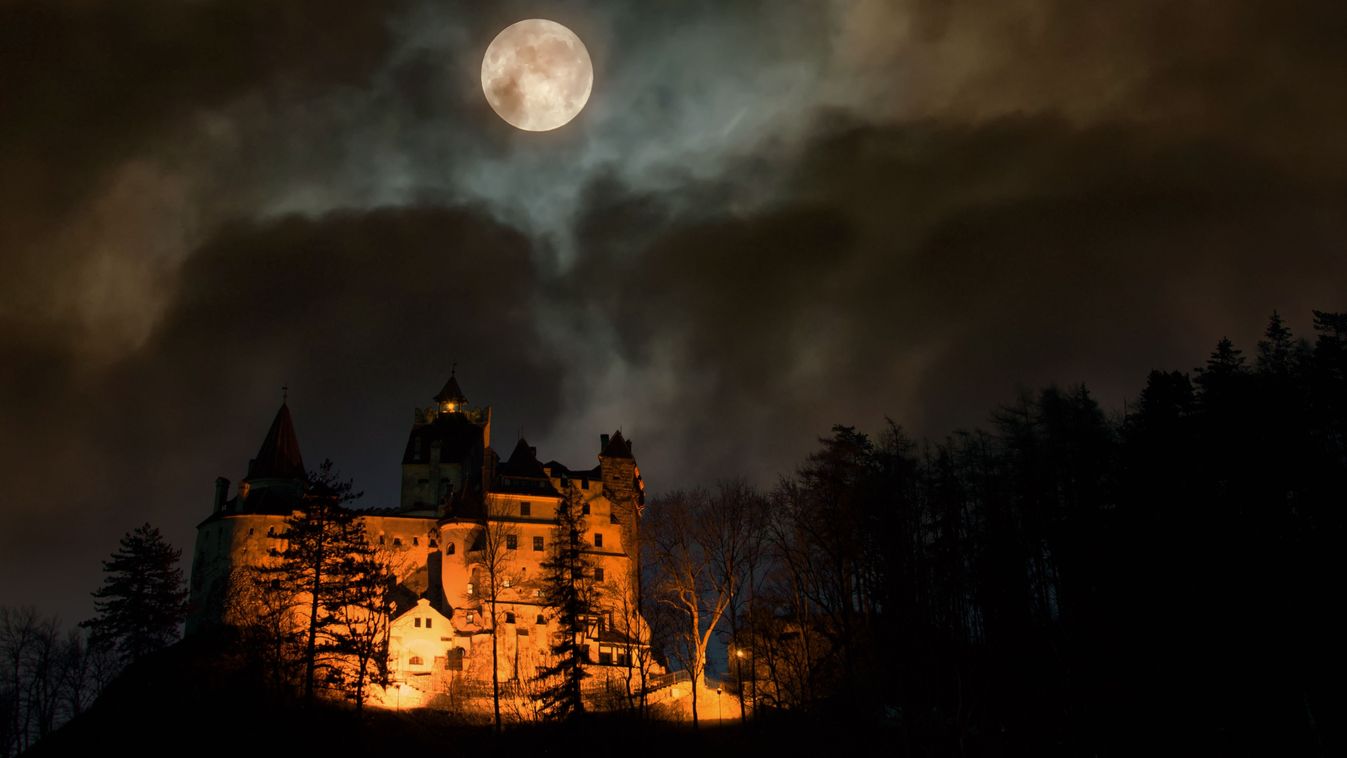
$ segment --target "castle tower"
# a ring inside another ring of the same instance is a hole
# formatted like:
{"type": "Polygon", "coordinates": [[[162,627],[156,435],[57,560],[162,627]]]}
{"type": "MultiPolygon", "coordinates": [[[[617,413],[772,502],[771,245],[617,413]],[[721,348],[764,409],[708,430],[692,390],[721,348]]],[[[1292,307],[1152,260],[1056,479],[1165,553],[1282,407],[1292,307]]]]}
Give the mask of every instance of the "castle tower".
{"type": "Polygon", "coordinates": [[[636,552],[639,548],[638,532],[640,515],[644,502],[644,485],[633,455],[631,445],[618,429],[612,436],[601,434],[601,450],[598,456],[604,496],[611,502],[613,515],[620,525],[623,544],[633,546],[629,554],[632,559],[629,564],[633,582],[639,567],[639,557],[636,552]]]}
{"type": "Polygon", "coordinates": [[[457,379],[455,370],[434,398],[434,407],[416,410],[402,463],[402,481],[400,507],[401,512],[443,516],[480,502],[483,487],[483,470],[490,438],[490,408],[472,409],[457,379]]]}

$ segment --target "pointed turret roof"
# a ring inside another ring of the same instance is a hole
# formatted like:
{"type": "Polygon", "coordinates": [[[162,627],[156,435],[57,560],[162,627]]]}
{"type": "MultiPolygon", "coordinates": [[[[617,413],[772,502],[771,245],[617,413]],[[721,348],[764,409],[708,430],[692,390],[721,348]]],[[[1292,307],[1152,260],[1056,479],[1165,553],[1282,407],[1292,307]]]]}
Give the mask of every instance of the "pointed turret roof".
{"type": "Polygon", "coordinates": [[[500,466],[499,471],[504,475],[516,477],[525,477],[546,478],[547,474],[541,463],[536,456],[536,449],[528,444],[522,436],[518,441],[508,460],[500,466]]]}
{"type": "Polygon", "coordinates": [[[305,470],[288,405],[283,402],[274,419],[257,455],[250,463],[248,475],[248,479],[280,478],[299,479],[305,478],[305,470]]]}
{"type": "Polygon", "coordinates": [[[442,403],[447,402],[466,403],[467,399],[459,385],[456,379],[456,369],[451,370],[451,376],[441,390],[433,399],[442,403]]]}
{"type": "Polygon", "coordinates": [[[600,457],[619,458],[633,458],[630,443],[625,440],[620,430],[614,433],[607,445],[600,454],[600,457]]]}

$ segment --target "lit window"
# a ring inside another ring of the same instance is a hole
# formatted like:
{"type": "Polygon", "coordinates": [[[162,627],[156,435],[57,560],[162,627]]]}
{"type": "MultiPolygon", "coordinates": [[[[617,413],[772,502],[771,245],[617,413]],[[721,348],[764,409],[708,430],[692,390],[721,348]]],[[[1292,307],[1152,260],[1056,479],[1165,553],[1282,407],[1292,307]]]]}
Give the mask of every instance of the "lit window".
{"type": "Polygon", "coordinates": [[[544,538],[540,536],[534,536],[533,539],[533,551],[544,551],[544,538]]]}
{"type": "Polygon", "coordinates": [[[518,545],[518,540],[517,535],[510,534],[506,536],[506,545],[507,549],[512,550],[517,549],[518,545]]]}
{"type": "Polygon", "coordinates": [[[600,533],[595,533],[595,547],[603,547],[603,535],[600,533]]]}
{"type": "Polygon", "coordinates": [[[520,510],[521,516],[531,516],[531,504],[526,502],[520,504],[520,510]]]}
{"type": "Polygon", "coordinates": [[[476,617],[474,612],[470,611],[466,613],[466,621],[470,624],[475,623],[476,617]]]}
{"type": "Polygon", "coordinates": [[[474,584],[470,581],[466,586],[466,595],[474,595],[474,584]]]}
{"type": "Polygon", "coordinates": [[[503,579],[502,584],[503,588],[511,588],[512,583],[510,578],[507,577],[503,579]]]}

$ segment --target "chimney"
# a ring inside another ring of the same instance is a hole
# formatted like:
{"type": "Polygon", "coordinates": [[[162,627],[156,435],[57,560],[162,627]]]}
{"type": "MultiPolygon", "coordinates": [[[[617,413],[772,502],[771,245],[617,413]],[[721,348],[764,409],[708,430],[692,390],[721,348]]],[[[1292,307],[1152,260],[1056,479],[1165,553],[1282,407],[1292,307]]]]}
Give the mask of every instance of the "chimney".
{"type": "Polygon", "coordinates": [[[218,513],[222,511],[226,500],[230,482],[227,478],[222,477],[218,477],[215,481],[214,512],[218,513]]]}
{"type": "Polygon", "coordinates": [[[610,435],[605,433],[600,435],[600,439],[601,443],[600,448],[600,455],[607,449],[610,441],[610,435]]]}

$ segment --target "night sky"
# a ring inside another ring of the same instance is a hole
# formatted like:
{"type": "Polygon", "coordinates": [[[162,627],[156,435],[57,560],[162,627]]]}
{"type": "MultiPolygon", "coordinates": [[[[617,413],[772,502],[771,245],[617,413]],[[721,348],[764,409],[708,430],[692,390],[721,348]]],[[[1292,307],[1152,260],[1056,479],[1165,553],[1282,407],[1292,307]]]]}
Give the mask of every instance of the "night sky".
{"type": "Polygon", "coordinates": [[[980,424],[1020,388],[1085,381],[1105,407],[1119,412],[1152,368],[1192,369],[1224,334],[1250,349],[1273,308],[1307,334],[1311,309],[1347,310],[1347,2],[988,0],[576,2],[336,2],[332,0],[0,0],[0,604],[32,603],[71,622],[89,616],[102,560],[126,530],[150,520],[190,557],[195,525],[210,513],[214,477],[241,478],[288,386],[299,440],[311,468],[328,456],[365,491],[363,506],[396,505],[399,461],[415,407],[426,405],[454,366],[470,401],[495,407],[493,447],[508,454],[521,431],[545,459],[592,466],[600,433],[623,429],[654,492],[740,474],[765,485],[793,467],[836,422],[876,429],[887,415],[920,437],[980,424]],[[479,86],[481,55],[499,29],[528,16],[563,22],[583,39],[596,66],[593,96],[576,120],[552,133],[520,133],[490,111],[479,86]]]}

